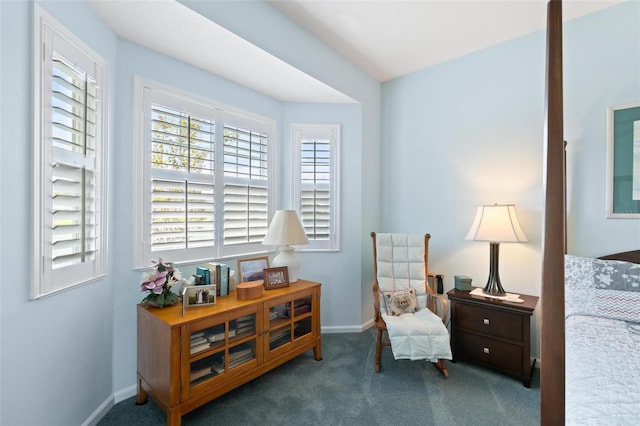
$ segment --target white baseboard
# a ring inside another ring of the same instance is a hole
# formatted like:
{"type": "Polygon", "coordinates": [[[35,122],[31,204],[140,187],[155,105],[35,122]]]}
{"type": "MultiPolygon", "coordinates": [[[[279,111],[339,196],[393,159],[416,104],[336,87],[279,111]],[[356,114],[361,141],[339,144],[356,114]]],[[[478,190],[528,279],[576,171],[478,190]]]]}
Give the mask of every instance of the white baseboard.
{"type": "Polygon", "coordinates": [[[102,403],[82,424],[82,426],[95,426],[111,409],[116,404],[137,394],[137,385],[134,384],[122,390],[115,392],[102,403]]]}
{"type": "Polygon", "coordinates": [[[360,325],[346,326],[321,326],[321,333],[329,334],[346,333],[357,333],[362,332],[367,329],[374,325],[374,321],[370,320],[365,323],[360,325]]]}
{"type": "Polygon", "coordinates": [[[362,331],[366,330],[374,326],[375,324],[375,323],[374,319],[370,319],[370,320],[365,323],[364,323],[362,327],[363,327],[362,331]]]}
{"type": "Polygon", "coordinates": [[[113,394],[103,402],[82,424],[82,426],[93,426],[97,425],[100,420],[112,409],[114,405],[114,399],[113,394]]]}
{"type": "Polygon", "coordinates": [[[137,394],[137,385],[135,384],[119,391],[116,391],[113,396],[114,396],[115,404],[116,404],[137,394]]]}

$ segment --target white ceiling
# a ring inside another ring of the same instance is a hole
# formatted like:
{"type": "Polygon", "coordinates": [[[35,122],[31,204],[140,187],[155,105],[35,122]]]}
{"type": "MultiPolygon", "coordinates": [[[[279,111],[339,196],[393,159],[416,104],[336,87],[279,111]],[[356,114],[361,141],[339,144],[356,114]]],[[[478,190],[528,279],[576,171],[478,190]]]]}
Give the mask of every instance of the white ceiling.
{"type": "MultiPolygon", "coordinates": [[[[267,0],[276,8],[354,63],[375,79],[382,82],[545,28],[546,24],[546,0],[267,0]]],[[[345,103],[352,99],[257,47],[174,0],[88,0],[92,7],[120,37],[168,55],[283,101],[345,103]],[[220,56],[234,60],[219,61],[220,56]]],[[[567,20],[617,4],[623,0],[563,0],[563,17],[567,20]]]]}
{"type": "MultiPolygon", "coordinates": [[[[291,0],[269,0],[275,7],[356,64],[379,81],[387,81],[478,50],[546,28],[546,0],[336,0],[332,1],[320,0],[295,1],[291,0]]],[[[621,0],[563,0],[563,19],[568,20],[621,2],[621,0]]]]}

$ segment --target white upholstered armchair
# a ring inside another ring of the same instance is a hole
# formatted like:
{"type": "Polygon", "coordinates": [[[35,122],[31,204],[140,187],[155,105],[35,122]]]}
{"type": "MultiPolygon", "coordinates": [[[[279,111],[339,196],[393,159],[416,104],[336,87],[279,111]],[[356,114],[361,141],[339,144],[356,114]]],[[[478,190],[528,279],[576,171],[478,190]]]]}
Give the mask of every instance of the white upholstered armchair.
{"type": "Polygon", "coordinates": [[[428,273],[428,247],[430,235],[386,234],[372,232],[375,279],[373,289],[374,294],[375,322],[377,333],[375,371],[379,371],[382,346],[391,346],[395,359],[429,360],[447,377],[448,373],[444,361],[452,358],[449,335],[445,325],[448,314],[448,300],[442,295],[437,294],[429,284],[429,277],[435,283],[435,275],[428,273]],[[388,340],[384,339],[383,333],[387,334],[388,340]]]}

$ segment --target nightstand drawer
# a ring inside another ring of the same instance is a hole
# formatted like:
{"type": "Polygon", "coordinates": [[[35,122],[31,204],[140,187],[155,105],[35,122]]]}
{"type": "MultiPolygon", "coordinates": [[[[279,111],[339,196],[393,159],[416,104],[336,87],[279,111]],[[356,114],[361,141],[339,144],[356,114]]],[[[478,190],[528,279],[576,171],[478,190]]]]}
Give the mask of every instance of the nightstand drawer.
{"type": "Polygon", "coordinates": [[[473,360],[490,366],[497,367],[511,373],[520,373],[523,368],[522,363],[523,357],[522,350],[522,346],[507,343],[476,335],[463,332],[458,332],[456,336],[456,358],[473,360]]]}
{"type": "Polygon", "coordinates": [[[465,329],[479,332],[506,339],[520,342],[523,338],[522,333],[523,328],[522,323],[523,319],[522,315],[515,314],[464,304],[458,304],[456,315],[456,327],[460,329],[465,329]]]}

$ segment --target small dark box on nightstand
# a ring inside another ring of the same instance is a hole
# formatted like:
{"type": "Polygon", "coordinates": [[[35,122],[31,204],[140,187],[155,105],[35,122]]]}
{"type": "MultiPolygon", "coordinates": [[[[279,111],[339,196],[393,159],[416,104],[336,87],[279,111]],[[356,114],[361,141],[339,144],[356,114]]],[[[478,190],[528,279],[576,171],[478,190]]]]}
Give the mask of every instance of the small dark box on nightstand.
{"type": "Polygon", "coordinates": [[[455,290],[470,291],[471,289],[471,281],[472,281],[470,277],[461,275],[456,275],[454,276],[455,286],[455,290]]]}

